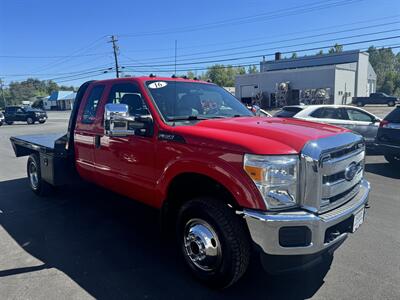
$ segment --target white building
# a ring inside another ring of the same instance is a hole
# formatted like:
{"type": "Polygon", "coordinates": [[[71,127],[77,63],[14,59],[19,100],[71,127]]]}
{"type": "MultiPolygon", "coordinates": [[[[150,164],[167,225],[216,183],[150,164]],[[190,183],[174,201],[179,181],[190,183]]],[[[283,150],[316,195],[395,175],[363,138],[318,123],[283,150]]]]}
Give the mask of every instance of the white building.
{"type": "Polygon", "coordinates": [[[287,104],[297,104],[300,102],[305,102],[305,98],[320,92],[325,93],[326,97],[326,103],[339,104],[349,104],[353,96],[367,96],[376,90],[376,75],[369,61],[369,54],[365,52],[355,51],[345,51],[340,53],[316,55],[290,59],[280,59],[280,53],[276,53],[274,61],[262,61],[260,64],[260,73],[240,75],[236,77],[235,88],[237,98],[245,102],[258,96],[262,95],[263,102],[263,106],[276,106],[277,102],[276,100],[282,93],[280,87],[288,86],[288,90],[284,93],[287,100],[287,104]]]}

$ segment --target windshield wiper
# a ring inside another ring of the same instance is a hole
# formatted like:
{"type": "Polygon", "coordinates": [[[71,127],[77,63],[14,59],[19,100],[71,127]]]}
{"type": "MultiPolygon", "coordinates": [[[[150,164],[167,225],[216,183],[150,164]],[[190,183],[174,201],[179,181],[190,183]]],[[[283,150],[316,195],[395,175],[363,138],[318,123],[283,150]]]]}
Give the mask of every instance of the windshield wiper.
{"type": "Polygon", "coordinates": [[[167,120],[170,121],[183,121],[200,120],[207,120],[208,118],[203,117],[199,116],[192,115],[188,116],[183,116],[171,117],[167,117],[167,120]]]}

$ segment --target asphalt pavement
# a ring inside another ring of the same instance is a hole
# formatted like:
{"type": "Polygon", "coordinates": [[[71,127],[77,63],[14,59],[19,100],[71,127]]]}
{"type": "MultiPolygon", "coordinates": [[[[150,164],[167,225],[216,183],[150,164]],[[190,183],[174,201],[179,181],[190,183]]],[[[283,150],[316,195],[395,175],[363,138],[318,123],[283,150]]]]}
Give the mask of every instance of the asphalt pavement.
{"type": "MultiPolygon", "coordinates": [[[[40,134],[66,131],[68,115],[64,113],[50,113],[48,122],[41,125],[18,124],[0,127],[0,299],[176,299],[356,299],[400,299],[400,171],[386,162],[381,155],[368,156],[366,160],[366,178],[371,182],[372,188],[370,203],[365,222],[335,253],[333,261],[326,261],[307,271],[275,276],[266,275],[256,260],[252,263],[249,271],[239,283],[228,290],[220,291],[211,290],[194,280],[185,269],[176,252],[159,234],[158,211],[92,186],[82,186],[71,189],[58,189],[51,197],[43,198],[35,196],[29,189],[26,178],[26,158],[15,158],[9,140],[10,136],[35,133],[40,134]]],[[[388,110],[384,108],[376,108],[383,111],[377,116],[384,116],[388,110]]]]}

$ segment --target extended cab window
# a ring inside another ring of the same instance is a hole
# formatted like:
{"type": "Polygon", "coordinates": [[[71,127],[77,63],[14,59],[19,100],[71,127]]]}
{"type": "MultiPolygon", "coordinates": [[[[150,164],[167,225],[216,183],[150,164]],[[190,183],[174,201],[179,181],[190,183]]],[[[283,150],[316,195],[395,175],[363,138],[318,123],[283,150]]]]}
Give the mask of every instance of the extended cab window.
{"type": "Polygon", "coordinates": [[[142,115],[146,115],[150,114],[144,101],[141,93],[137,84],[133,83],[122,83],[113,85],[109,95],[107,103],[122,104],[126,104],[129,109],[129,114],[132,116],[142,115]]]}
{"type": "Polygon", "coordinates": [[[102,95],[104,89],[104,85],[96,85],[91,91],[88,98],[83,112],[82,123],[87,124],[92,124],[95,120],[95,118],[97,110],[98,105],[102,95]]]}

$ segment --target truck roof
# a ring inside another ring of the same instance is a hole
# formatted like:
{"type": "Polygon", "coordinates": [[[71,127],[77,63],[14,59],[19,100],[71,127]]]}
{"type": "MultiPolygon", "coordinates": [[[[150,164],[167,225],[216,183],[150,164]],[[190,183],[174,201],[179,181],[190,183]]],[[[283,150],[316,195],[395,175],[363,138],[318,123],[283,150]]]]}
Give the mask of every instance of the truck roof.
{"type": "Polygon", "coordinates": [[[129,80],[133,80],[142,82],[159,80],[160,81],[169,81],[188,82],[192,82],[209,84],[213,84],[213,83],[196,79],[192,79],[179,77],[165,77],[153,75],[154,76],[150,75],[148,76],[128,77],[118,78],[99,80],[98,80],[93,81],[97,83],[100,82],[106,82],[104,83],[123,81],[129,80]]]}

